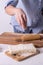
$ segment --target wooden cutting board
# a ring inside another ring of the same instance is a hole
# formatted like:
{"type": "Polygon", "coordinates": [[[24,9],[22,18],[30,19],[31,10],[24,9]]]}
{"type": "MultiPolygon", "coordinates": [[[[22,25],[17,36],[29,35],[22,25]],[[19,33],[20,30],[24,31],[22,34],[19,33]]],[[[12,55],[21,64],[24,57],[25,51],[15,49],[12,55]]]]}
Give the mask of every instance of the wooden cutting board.
{"type": "Polygon", "coordinates": [[[15,44],[13,45],[18,44],[27,44],[32,43],[37,47],[43,47],[43,34],[20,34],[15,33],[11,32],[5,32],[6,33],[2,33],[0,36],[0,44],[11,44],[11,45],[15,44]],[[16,38],[19,38],[25,35],[26,35],[25,37],[26,39],[26,36],[29,36],[30,40],[29,38],[29,41],[19,41],[21,40],[17,41],[19,40],[15,41],[16,38]],[[36,41],[33,37],[34,37],[34,35],[36,35],[35,38],[36,36],[36,41]],[[34,40],[31,39],[33,38],[34,40]],[[32,35],[32,38],[31,36],[32,35]],[[37,39],[37,37],[38,37],[38,38],[37,39]]]}
{"type": "Polygon", "coordinates": [[[26,59],[34,56],[40,53],[38,50],[36,53],[28,55],[29,56],[22,56],[17,54],[15,55],[10,54],[9,51],[6,51],[5,54],[6,55],[11,58],[17,61],[22,61],[26,59]]]}

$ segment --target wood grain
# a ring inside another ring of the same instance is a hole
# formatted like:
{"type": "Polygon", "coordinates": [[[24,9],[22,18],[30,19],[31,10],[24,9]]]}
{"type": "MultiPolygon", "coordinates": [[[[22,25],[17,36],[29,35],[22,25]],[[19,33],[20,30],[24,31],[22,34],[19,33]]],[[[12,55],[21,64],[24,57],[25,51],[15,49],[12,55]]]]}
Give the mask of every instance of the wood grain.
{"type": "Polygon", "coordinates": [[[2,33],[0,36],[0,44],[12,44],[10,45],[19,44],[27,44],[32,43],[37,47],[43,47],[43,34],[21,34],[15,33],[11,32],[13,33],[9,32],[4,32],[6,33],[2,33]],[[35,35],[35,39],[33,38],[35,35]],[[28,37],[28,41],[27,39],[28,37]],[[23,36],[24,36],[24,37],[23,38],[23,36]],[[26,36],[27,36],[27,37],[26,38],[26,36]],[[21,38],[21,39],[20,40],[20,38],[21,38]],[[23,40],[24,39],[26,40],[23,40]]]}

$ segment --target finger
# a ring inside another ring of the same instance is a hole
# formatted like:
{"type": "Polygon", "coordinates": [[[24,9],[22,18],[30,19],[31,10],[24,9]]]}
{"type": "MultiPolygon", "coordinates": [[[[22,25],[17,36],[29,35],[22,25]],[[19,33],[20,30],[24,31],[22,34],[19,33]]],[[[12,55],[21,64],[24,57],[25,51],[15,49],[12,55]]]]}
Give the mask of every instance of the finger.
{"type": "Polygon", "coordinates": [[[20,16],[16,17],[17,22],[22,26],[21,21],[19,17],[20,16]]]}
{"type": "Polygon", "coordinates": [[[24,22],[25,24],[25,29],[27,26],[27,19],[26,15],[23,15],[24,22]]]}
{"type": "Polygon", "coordinates": [[[23,16],[20,17],[22,28],[26,29],[25,28],[25,25],[26,27],[23,16]]]}
{"type": "Polygon", "coordinates": [[[25,14],[23,16],[25,22],[27,23],[27,18],[25,14]]]}
{"type": "Polygon", "coordinates": [[[25,30],[26,26],[27,28],[27,23],[23,16],[22,17],[23,22],[22,22],[25,30]]]}

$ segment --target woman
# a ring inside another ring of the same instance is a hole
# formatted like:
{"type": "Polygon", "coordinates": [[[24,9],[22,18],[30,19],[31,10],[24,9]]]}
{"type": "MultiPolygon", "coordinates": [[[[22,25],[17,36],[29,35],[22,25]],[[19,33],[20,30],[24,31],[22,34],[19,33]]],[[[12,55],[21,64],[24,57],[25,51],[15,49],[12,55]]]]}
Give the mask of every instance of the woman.
{"type": "Polygon", "coordinates": [[[21,33],[43,33],[43,0],[6,0],[5,9],[6,13],[12,16],[12,18],[11,23],[14,29],[14,32],[21,33]]]}

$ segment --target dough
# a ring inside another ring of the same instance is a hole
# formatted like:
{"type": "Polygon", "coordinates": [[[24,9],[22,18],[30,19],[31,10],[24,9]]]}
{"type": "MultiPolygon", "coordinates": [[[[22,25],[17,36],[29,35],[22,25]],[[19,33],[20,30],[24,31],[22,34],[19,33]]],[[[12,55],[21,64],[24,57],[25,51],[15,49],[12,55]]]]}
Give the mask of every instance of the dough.
{"type": "Polygon", "coordinates": [[[36,53],[36,49],[33,44],[20,44],[16,45],[12,45],[8,46],[8,50],[11,54],[15,54],[22,53],[20,54],[25,53],[36,53]]]}

